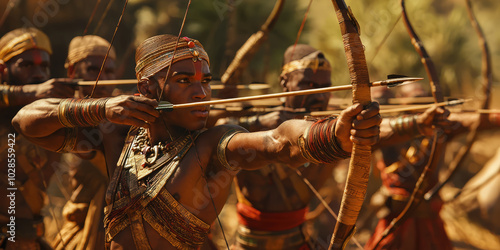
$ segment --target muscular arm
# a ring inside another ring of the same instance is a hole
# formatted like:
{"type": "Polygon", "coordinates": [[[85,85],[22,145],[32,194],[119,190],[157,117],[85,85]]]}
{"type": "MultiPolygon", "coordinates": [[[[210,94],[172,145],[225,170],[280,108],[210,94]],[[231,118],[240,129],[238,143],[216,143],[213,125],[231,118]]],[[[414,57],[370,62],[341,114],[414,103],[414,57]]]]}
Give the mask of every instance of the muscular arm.
{"type": "Polygon", "coordinates": [[[307,127],[313,123],[300,120],[290,120],[285,122],[277,128],[273,130],[250,133],[241,133],[234,136],[229,143],[226,149],[226,156],[229,163],[238,162],[238,167],[248,170],[257,169],[272,162],[279,162],[288,164],[292,167],[297,167],[303,164],[307,161],[301,154],[297,143],[299,136],[303,134],[307,127]]]}
{"type": "MultiPolygon", "coordinates": [[[[36,101],[22,108],[12,121],[14,128],[19,132],[35,143],[50,150],[54,151],[60,148],[65,138],[65,127],[60,123],[58,118],[59,104],[62,99],[51,98],[36,101]]],[[[105,105],[105,116],[108,121],[118,124],[148,127],[147,122],[153,122],[159,114],[153,107],[157,105],[156,101],[144,97],[130,96],[118,96],[108,100],[105,105]]],[[[74,152],[87,152],[94,149],[93,147],[75,147],[74,152]]],[[[87,138],[80,133],[77,138],[76,146],[82,140],[87,138]]]]}
{"type": "MultiPolygon", "coordinates": [[[[301,153],[297,143],[299,138],[312,123],[312,122],[300,120],[290,120],[283,123],[275,129],[267,131],[248,133],[240,133],[235,135],[229,142],[226,149],[226,157],[229,162],[234,164],[243,169],[250,170],[259,168],[273,162],[278,162],[290,165],[292,167],[297,167],[307,162],[301,153]]],[[[351,151],[353,141],[360,144],[368,145],[372,145],[378,140],[379,126],[381,119],[378,113],[378,104],[374,104],[369,108],[364,111],[360,105],[354,105],[344,110],[337,120],[337,124],[335,128],[335,136],[342,149],[348,152],[351,151]]]]}
{"type": "Polygon", "coordinates": [[[59,98],[72,97],[74,94],[74,90],[72,86],[68,84],[73,81],[70,79],[51,79],[43,83],[37,84],[15,85],[4,85],[0,86],[0,91],[2,95],[2,101],[0,101],[0,107],[15,106],[23,106],[27,104],[31,103],[37,100],[45,98],[59,98]]]}

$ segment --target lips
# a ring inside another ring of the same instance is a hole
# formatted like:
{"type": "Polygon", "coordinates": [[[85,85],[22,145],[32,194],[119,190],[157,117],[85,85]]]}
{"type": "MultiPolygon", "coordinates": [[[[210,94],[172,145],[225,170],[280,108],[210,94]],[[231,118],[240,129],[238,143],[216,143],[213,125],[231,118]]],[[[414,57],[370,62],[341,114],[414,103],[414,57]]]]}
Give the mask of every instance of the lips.
{"type": "Polygon", "coordinates": [[[204,118],[208,117],[209,112],[207,108],[197,108],[191,111],[191,112],[194,116],[202,118],[204,118]]]}

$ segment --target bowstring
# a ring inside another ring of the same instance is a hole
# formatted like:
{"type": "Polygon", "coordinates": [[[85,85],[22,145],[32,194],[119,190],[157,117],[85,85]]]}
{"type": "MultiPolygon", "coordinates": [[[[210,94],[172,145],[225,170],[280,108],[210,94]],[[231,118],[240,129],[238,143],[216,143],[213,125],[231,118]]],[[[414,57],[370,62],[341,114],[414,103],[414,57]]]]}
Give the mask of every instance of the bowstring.
{"type": "Polygon", "coordinates": [[[111,7],[111,6],[114,2],[114,0],[110,0],[104,11],[93,32],[94,35],[96,35],[102,24],[104,20],[104,19],[109,11],[111,7]]]}
{"type": "MultiPolygon", "coordinates": [[[[208,184],[208,180],[205,174],[203,167],[199,158],[198,150],[195,145],[195,141],[190,131],[188,131],[190,138],[191,136],[192,144],[194,147],[197,158],[198,163],[202,171],[203,176],[205,180],[206,185],[210,198],[213,207],[216,215],[216,217],[225,241],[227,249],[229,249],[229,245],[221,222],[219,216],[219,214],[212,196],[210,192],[208,184]]],[[[189,0],[186,9],[177,38],[176,42],[170,63],[168,67],[167,72],[165,79],[163,83],[163,87],[161,87],[160,95],[158,97],[158,101],[160,101],[167,83],[171,68],[172,68],[172,63],[174,60],[178,45],[181,36],[185,23],[191,2],[191,0],[189,0]]]]}
{"type": "Polygon", "coordinates": [[[158,97],[158,101],[160,101],[163,94],[164,88],[165,88],[168,81],[169,74],[171,69],[172,63],[174,60],[178,45],[180,37],[182,33],[187,16],[188,12],[191,2],[191,0],[189,0],[186,9],[181,25],[176,41],[174,48],[173,55],[172,53],[172,58],[168,67],[166,76],[164,81],[163,86],[161,89],[160,94],[158,97]]]}
{"type": "Polygon", "coordinates": [[[129,0],[125,0],[124,6],[123,7],[122,12],[120,16],[111,40],[109,45],[105,56],[101,66],[100,70],[93,88],[91,93],[89,97],[91,98],[93,95],[95,91],[98,84],[99,79],[105,66],[110,51],[119,27],[125,12],[128,1],[129,0]]]}
{"type": "MultiPolygon", "coordinates": [[[[318,199],[327,210],[335,219],[336,220],[338,220],[338,217],[336,213],[332,210],[330,206],[321,195],[318,191],[310,182],[306,177],[301,174],[303,173],[299,171],[301,170],[295,169],[295,171],[300,178],[301,176],[301,180],[305,183],[318,199]]],[[[364,249],[361,245],[359,241],[353,235],[352,238],[353,241],[359,249],[364,249]]]]}
{"type": "Polygon", "coordinates": [[[83,35],[86,35],[89,27],[91,23],[92,22],[98,7],[101,1],[102,0],[97,0],[92,12],[92,13],[86,26],[84,30],[83,35]]]}
{"type": "Polygon", "coordinates": [[[382,40],[376,47],[374,54],[371,57],[369,61],[368,65],[370,65],[376,57],[378,53],[387,40],[388,38],[392,33],[395,28],[399,22],[402,16],[402,14],[399,14],[398,17],[391,28],[386,34],[382,40]]]}

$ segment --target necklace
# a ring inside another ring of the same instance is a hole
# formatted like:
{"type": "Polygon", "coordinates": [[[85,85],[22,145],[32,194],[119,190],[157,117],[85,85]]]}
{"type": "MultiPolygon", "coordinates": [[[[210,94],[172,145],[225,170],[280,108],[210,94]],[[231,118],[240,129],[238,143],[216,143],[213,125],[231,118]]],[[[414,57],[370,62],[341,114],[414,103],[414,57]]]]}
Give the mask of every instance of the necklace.
{"type": "Polygon", "coordinates": [[[172,149],[175,144],[175,140],[167,143],[165,142],[160,142],[155,145],[151,145],[149,135],[148,137],[146,129],[141,128],[138,133],[135,140],[132,146],[132,151],[136,154],[140,154],[144,155],[145,159],[144,166],[148,165],[149,166],[155,163],[158,158],[166,153],[172,149]]]}

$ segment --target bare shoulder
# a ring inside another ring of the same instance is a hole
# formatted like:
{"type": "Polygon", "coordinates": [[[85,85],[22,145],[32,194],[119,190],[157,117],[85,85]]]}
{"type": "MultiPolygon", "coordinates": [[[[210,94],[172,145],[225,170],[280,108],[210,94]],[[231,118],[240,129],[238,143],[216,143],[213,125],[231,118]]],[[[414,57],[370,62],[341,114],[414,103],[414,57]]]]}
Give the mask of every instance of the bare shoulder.
{"type": "Polygon", "coordinates": [[[210,147],[210,146],[215,147],[217,146],[220,140],[223,136],[229,132],[237,132],[235,131],[244,132],[248,132],[247,130],[240,126],[227,124],[228,125],[221,125],[210,128],[202,132],[197,139],[196,142],[203,146],[210,147]]]}

